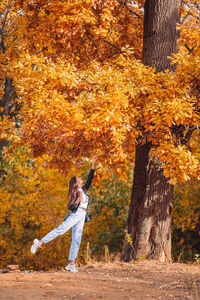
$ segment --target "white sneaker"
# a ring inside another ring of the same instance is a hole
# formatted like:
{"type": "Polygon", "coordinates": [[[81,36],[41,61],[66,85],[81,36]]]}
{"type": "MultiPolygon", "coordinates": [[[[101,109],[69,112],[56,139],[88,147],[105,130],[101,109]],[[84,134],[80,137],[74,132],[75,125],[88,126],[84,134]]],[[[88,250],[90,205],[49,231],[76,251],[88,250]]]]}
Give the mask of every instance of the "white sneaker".
{"type": "Polygon", "coordinates": [[[31,253],[34,254],[35,254],[35,253],[40,246],[39,245],[39,240],[37,239],[36,238],[33,242],[33,244],[31,248],[31,253]]]}
{"type": "Polygon", "coordinates": [[[65,267],[65,270],[75,273],[79,271],[75,268],[75,264],[67,264],[69,265],[65,267]]]}

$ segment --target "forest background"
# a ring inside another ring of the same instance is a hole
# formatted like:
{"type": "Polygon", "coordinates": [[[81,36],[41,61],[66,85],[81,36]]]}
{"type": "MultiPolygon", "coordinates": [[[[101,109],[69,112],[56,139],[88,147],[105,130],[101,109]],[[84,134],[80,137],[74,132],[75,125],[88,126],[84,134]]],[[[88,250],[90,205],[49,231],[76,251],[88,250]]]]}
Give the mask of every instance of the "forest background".
{"type": "MultiPolygon", "coordinates": [[[[92,222],[85,226],[82,243],[78,259],[81,263],[92,258],[100,259],[110,252],[110,260],[119,258],[125,233],[133,174],[135,141],[142,136],[141,130],[134,125],[138,123],[137,117],[144,108],[144,94],[152,87],[155,95],[163,97],[158,88],[158,83],[165,86],[169,93],[164,105],[166,111],[174,88],[167,72],[154,76],[154,70],[145,68],[141,63],[143,11],[144,1],[70,1],[1,1],[1,54],[0,58],[1,82],[1,168],[0,197],[1,201],[0,230],[1,267],[11,263],[17,263],[23,268],[46,269],[54,267],[58,268],[65,265],[70,243],[70,232],[54,241],[33,258],[29,250],[33,239],[42,236],[61,222],[66,215],[67,192],[69,179],[75,174],[86,178],[92,155],[97,154],[99,162],[93,185],[90,191],[92,222]],[[130,74],[136,78],[130,82],[130,74]],[[129,101],[135,97],[136,101],[129,101]],[[153,79],[149,82],[151,75],[153,79]],[[130,95],[126,93],[131,90],[130,95]]],[[[198,180],[199,142],[198,130],[194,131],[190,143],[189,150],[179,146],[179,154],[183,157],[183,161],[174,160],[177,156],[176,148],[171,146],[163,138],[160,116],[156,114],[156,102],[149,102],[148,110],[153,112],[157,119],[156,126],[152,124],[151,114],[146,113],[143,122],[147,123],[155,144],[159,141],[165,171],[175,185],[172,230],[173,244],[172,253],[174,261],[198,260],[200,249],[200,210],[198,194],[199,188],[198,180]],[[165,164],[167,151],[172,153],[171,161],[165,164]]],[[[181,84],[177,89],[176,104],[170,103],[177,111],[169,110],[165,122],[171,114],[179,125],[183,121],[192,126],[198,122],[198,114],[191,113],[193,102],[197,112],[199,112],[197,87],[199,83],[199,32],[198,1],[185,1],[182,7],[181,35],[179,41],[180,52],[174,59],[178,66],[176,76],[181,84]],[[193,92],[184,102],[182,98],[184,89],[189,94],[188,85],[193,92]]]]}

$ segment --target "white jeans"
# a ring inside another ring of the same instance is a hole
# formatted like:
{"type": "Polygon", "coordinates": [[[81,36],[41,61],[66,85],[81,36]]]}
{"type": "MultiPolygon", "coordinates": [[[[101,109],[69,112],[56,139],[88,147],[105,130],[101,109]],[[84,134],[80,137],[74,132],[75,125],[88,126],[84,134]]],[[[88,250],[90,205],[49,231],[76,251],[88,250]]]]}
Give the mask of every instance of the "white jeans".
{"type": "Polygon", "coordinates": [[[62,224],[61,224],[56,228],[51,231],[41,239],[44,244],[48,243],[54,239],[58,236],[63,234],[69,230],[71,227],[72,229],[72,240],[69,255],[69,261],[73,261],[74,262],[77,256],[80,246],[82,235],[84,225],[85,221],[86,211],[85,209],[78,208],[76,212],[74,213],[70,212],[64,220],[62,224]]]}

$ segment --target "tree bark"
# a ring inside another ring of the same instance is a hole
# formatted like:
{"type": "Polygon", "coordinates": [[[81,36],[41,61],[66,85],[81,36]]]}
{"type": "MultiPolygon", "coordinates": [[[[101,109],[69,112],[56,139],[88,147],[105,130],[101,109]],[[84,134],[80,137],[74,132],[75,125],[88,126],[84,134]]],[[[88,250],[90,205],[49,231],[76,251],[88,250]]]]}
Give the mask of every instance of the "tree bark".
{"type": "Polygon", "coordinates": [[[180,0],[146,0],[144,7],[144,17],[143,40],[143,47],[142,62],[146,65],[155,68],[157,72],[167,69],[173,70],[175,67],[175,65],[170,65],[170,56],[174,53],[178,52],[178,48],[177,39],[179,36],[179,32],[177,29],[177,25],[180,21],[180,0]]]}
{"type": "MultiPolygon", "coordinates": [[[[131,199],[127,223],[127,229],[132,241],[131,246],[125,238],[121,256],[121,260],[126,261],[135,260],[139,258],[154,259],[161,261],[171,261],[171,234],[170,230],[171,226],[172,201],[173,193],[173,186],[168,183],[168,179],[164,176],[161,164],[158,159],[150,157],[151,143],[136,146],[134,176],[131,199]]],[[[166,69],[174,70],[175,66],[170,65],[170,61],[169,56],[178,51],[177,41],[178,33],[176,26],[180,19],[180,0],[146,0],[144,8],[144,22],[143,45],[143,63],[148,66],[155,68],[156,72],[162,71],[166,69]]]]}
{"type": "MultiPolygon", "coordinates": [[[[9,105],[11,102],[11,94],[13,89],[12,85],[12,81],[11,78],[7,77],[5,79],[5,84],[4,95],[2,99],[3,105],[3,112],[1,117],[3,120],[4,116],[9,116],[9,105]]],[[[2,153],[4,147],[7,146],[8,142],[7,143],[6,139],[2,139],[1,141],[0,139],[0,160],[1,164],[3,162],[3,158],[2,153]]]]}
{"type": "Polygon", "coordinates": [[[150,158],[149,153],[151,146],[150,144],[146,144],[137,146],[136,153],[133,185],[127,225],[127,229],[132,239],[132,245],[129,245],[126,239],[125,239],[121,257],[125,261],[135,260],[139,258],[154,259],[161,261],[171,261],[171,235],[170,231],[171,221],[172,202],[173,186],[168,183],[163,173],[160,162],[155,158],[150,158]]]}

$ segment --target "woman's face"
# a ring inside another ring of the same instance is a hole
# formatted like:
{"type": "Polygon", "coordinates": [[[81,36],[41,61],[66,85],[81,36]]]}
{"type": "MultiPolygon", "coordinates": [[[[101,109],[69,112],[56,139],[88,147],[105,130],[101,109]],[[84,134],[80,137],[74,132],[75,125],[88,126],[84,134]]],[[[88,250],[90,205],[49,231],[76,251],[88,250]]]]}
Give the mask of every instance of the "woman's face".
{"type": "Polygon", "coordinates": [[[77,177],[77,184],[79,188],[81,188],[83,184],[83,180],[79,177],[77,177]]]}

